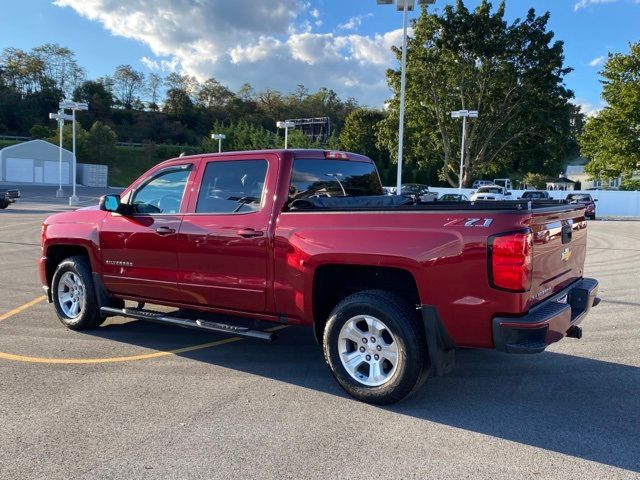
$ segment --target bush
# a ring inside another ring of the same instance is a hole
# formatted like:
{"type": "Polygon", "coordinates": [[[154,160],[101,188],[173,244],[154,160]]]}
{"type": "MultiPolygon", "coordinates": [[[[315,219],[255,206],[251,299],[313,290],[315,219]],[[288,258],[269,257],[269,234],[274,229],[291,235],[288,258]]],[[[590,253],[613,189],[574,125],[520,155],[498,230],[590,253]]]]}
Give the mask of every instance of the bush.
{"type": "Polygon", "coordinates": [[[29,131],[31,138],[36,139],[46,139],[51,137],[52,133],[51,129],[45,126],[39,125],[34,125],[29,131]]]}
{"type": "Polygon", "coordinates": [[[626,179],[628,180],[625,180],[621,183],[620,190],[631,191],[640,191],[640,179],[636,180],[626,179]]]}

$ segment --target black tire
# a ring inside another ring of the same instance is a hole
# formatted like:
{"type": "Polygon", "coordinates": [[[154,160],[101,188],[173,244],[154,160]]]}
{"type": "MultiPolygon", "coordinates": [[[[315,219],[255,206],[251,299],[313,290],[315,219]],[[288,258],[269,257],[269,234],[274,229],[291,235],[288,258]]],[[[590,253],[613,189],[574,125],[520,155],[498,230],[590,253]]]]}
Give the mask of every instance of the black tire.
{"type": "Polygon", "coordinates": [[[323,347],[325,359],[334,376],[342,388],[356,399],[372,404],[383,405],[398,402],[419,388],[427,378],[429,371],[428,351],[423,327],[420,322],[414,306],[399,296],[383,290],[368,290],[351,295],[340,302],[332,311],[325,327],[323,339],[323,347]],[[397,342],[398,356],[397,368],[384,384],[377,386],[369,386],[353,378],[342,363],[339,350],[340,346],[339,341],[340,332],[345,323],[357,315],[368,315],[382,321],[397,342]]]}
{"type": "Polygon", "coordinates": [[[68,328],[74,330],[81,330],[95,328],[99,327],[103,323],[105,319],[100,316],[99,308],[94,287],[90,264],[87,258],[83,256],[74,256],[63,260],[57,267],[52,280],[52,298],[55,310],[60,321],[68,328]],[[84,294],[82,298],[82,305],[79,314],[73,317],[65,313],[60,301],[59,292],[60,280],[67,272],[71,272],[81,283],[84,287],[84,294]]]}
{"type": "Polygon", "coordinates": [[[0,201],[0,209],[5,209],[9,206],[9,202],[5,201],[0,201]]]}

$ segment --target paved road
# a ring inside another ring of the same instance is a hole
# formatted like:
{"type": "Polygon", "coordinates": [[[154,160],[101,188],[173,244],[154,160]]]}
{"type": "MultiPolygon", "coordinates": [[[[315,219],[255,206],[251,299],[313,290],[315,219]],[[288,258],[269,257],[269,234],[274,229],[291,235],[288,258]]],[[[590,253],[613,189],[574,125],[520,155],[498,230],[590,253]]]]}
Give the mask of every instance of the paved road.
{"type": "MultiPolygon", "coordinates": [[[[225,337],[115,318],[93,333],[69,332],[55,319],[52,308],[43,301],[7,316],[13,309],[41,296],[35,265],[39,252],[40,221],[50,212],[67,208],[61,203],[33,194],[0,215],[0,479],[9,479],[304,478],[529,479],[640,479],[640,290],[640,222],[592,222],[589,226],[589,258],[585,274],[600,279],[602,302],[585,322],[583,340],[567,339],[537,356],[510,356],[493,352],[464,350],[458,353],[456,370],[447,377],[431,379],[421,391],[403,403],[385,409],[348,399],[332,379],[309,332],[295,327],[283,330],[279,342],[270,345],[244,340],[221,343],[225,337]]],[[[97,198],[99,192],[88,192],[85,196],[97,198]]]]}

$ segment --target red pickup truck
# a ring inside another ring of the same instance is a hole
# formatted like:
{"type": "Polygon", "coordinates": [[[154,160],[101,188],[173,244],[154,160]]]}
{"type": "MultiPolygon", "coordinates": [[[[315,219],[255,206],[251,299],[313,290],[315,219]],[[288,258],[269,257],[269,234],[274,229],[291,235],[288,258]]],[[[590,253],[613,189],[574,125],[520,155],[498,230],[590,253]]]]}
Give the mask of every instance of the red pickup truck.
{"type": "Polygon", "coordinates": [[[357,154],[309,150],[279,150],[200,155],[169,160],[151,169],[120,195],[105,195],[98,206],[53,215],[44,222],[39,270],[42,284],[62,323],[73,330],[97,327],[109,316],[119,316],[267,340],[275,338],[272,330],[258,327],[267,323],[312,326],[327,363],[340,385],[355,398],[380,405],[395,402],[412,392],[430,375],[441,375],[452,369],[455,347],[489,348],[511,353],[536,353],[566,336],[581,338],[580,323],[597,299],[598,281],[582,277],[587,235],[584,206],[561,201],[431,202],[422,204],[402,196],[384,196],[378,173],[372,160],[357,154]],[[175,308],[174,312],[159,311],[146,308],[146,303],[175,308]],[[138,302],[137,308],[125,308],[124,300],[138,302]]]}

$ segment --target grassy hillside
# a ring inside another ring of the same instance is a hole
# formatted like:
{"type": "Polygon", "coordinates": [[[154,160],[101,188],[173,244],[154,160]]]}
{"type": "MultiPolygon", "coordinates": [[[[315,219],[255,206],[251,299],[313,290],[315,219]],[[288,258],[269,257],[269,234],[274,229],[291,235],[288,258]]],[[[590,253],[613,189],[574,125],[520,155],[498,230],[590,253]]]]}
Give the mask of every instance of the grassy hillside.
{"type": "Polygon", "coordinates": [[[177,157],[183,152],[188,155],[191,154],[200,153],[197,147],[166,145],[148,145],[144,147],[139,147],[117,146],[117,157],[111,162],[107,163],[109,167],[109,186],[127,187],[130,184],[142,174],[155,165],[165,160],[177,157]]]}

